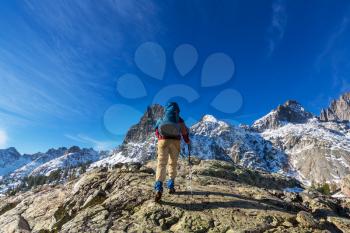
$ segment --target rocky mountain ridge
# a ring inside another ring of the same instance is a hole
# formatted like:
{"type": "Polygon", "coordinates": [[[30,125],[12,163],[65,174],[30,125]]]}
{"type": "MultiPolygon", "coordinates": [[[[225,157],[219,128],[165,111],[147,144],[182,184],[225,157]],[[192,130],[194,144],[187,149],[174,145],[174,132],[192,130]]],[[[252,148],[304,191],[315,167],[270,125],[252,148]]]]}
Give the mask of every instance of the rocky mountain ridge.
{"type": "Polygon", "coordinates": [[[341,95],[339,99],[337,100],[333,100],[328,108],[324,109],[322,109],[320,116],[320,120],[325,121],[350,121],[350,93],[346,93],[342,95],[341,95]]]}
{"type": "Polygon", "coordinates": [[[194,159],[192,188],[193,192],[189,191],[187,178],[188,170],[187,163],[181,159],[179,163],[179,174],[176,184],[177,193],[173,195],[165,193],[161,204],[154,203],[152,185],[154,181],[155,161],[143,165],[139,163],[119,163],[109,169],[105,168],[96,168],[89,171],[77,179],[69,182],[64,185],[44,185],[33,190],[8,197],[0,197],[0,229],[4,232],[26,233],[59,232],[104,232],[108,233],[127,232],[211,232],[283,232],[287,233],[313,232],[317,233],[334,232],[347,232],[350,228],[349,203],[324,196],[316,192],[306,191],[299,193],[291,193],[287,190],[293,190],[300,185],[298,181],[277,174],[273,174],[252,170],[223,161],[194,159]]]}

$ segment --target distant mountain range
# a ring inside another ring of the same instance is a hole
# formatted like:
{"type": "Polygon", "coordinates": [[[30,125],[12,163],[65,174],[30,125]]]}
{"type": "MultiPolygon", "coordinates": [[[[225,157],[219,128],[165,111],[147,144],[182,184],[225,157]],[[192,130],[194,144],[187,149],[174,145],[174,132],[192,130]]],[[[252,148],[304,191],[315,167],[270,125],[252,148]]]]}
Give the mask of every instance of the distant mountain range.
{"type": "Polygon", "coordinates": [[[23,178],[30,176],[48,176],[50,173],[59,169],[68,169],[90,164],[105,157],[107,152],[98,152],[92,149],[82,149],[76,146],[74,146],[70,148],[63,147],[56,149],[51,149],[44,153],[36,153],[31,155],[27,154],[22,155],[13,147],[6,149],[0,151],[0,193],[6,191],[10,188],[19,184],[23,178]]]}
{"type": "MultiPolygon", "coordinates": [[[[323,109],[320,116],[316,116],[306,110],[296,101],[290,100],[279,106],[263,117],[257,120],[250,126],[245,125],[233,126],[210,115],[206,115],[190,128],[192,145],[192,154],[203,159],[216,159],[228,161],[250,168],[292,176],[306,184],[317,183],[334,183],[338,185],[341,179],[350,172],[350,93],[346,93],[337,100],[333,101],[328,109],[323,109]]],[[[163,107],[159,105],[151,105],[146,111],[138,123],[131,127],[121,145],[112,152],[98,152],[91,149],[82,149],[78,147],[51,149],[44,153],[28,154],[20,155],[15,148],[0,150],[0,180],[3,184],[1,190],[5,190],[10,184],[15,185],[27,176],[47,175],[59,169],[87,165],[94,167],[132,161],[143,162],[154,158],[156,154],[155,146],[156,142],[153,127],[158,118],[163,115],[163,107]]],[[[187,148],[183,147],[182,154],[186,153],[187,148]]]]}

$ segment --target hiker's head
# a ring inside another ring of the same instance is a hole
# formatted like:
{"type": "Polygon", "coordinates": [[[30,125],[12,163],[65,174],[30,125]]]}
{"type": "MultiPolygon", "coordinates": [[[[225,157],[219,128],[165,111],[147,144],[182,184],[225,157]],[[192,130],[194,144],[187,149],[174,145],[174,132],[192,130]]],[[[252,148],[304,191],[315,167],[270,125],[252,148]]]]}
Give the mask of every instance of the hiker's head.
{"type": "Polygon", "coordinates": [[[180,110],[179,105],[175,102],[168,102],[165,107],[165,112],[173,112],[180,113],[180,110]]]}

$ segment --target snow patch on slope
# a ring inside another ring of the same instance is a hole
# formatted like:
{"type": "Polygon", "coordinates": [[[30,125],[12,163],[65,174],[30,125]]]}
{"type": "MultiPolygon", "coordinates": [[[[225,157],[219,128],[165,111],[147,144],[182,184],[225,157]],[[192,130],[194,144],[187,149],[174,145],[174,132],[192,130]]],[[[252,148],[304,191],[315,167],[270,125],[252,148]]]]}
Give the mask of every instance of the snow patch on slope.
{"type": "Polygon", "coordinates": [[[109,165],[113,165],[119,163],[136,162],[139,160],[136,158],[132,158],[123,156],[121,151],[110,156],[95,162],[90,165],[90,168],[105,166],[109,165]]]}

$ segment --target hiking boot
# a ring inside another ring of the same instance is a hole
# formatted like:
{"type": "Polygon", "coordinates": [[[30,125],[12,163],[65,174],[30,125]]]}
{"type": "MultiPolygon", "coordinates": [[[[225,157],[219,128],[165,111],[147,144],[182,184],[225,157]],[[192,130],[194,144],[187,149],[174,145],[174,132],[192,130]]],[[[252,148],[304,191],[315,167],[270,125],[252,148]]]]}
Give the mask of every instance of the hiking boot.
{"type": "Polygon", "coordinates": [[[167,182],[167,187],[169,191],[169,194],[174,194],[176,191],[174,187],[175,185],[174,184],[174,180],[173,179],[169,179],[167,182]]]}
{"type": "Polygon", "coordinates": [[[155,195],[155,199],[154,199],[156,203],[160,202],[162,196],[162,192],[158,191],[157,191],[155,195]]]}
{"type": "Polygon", "coordinates": [[[176,191],[175,188],[170,188],[169,190],[169,194],[175,194],[176,191]]]}
{"type": "Polygon", "coordinates": [[[156,181],[154,185],[154,189],[156,192],[160,191],[158,192],[163,192],[163,183],[160,181],[156,181]]]}

